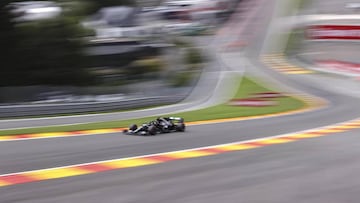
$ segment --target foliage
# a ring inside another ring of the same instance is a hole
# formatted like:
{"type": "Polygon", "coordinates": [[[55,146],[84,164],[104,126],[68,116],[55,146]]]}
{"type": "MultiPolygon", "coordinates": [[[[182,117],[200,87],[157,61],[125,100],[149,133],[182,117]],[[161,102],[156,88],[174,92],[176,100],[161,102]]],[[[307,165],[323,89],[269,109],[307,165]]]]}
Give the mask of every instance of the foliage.
{"type": "Polygon", "coordinates": [[[103,7],[120,6],[126,5],[129,6],[134,6],[136,3],[136,1],[132,0],[86,0],[89,4],[90,6],[88,12],[88,14],[94,13],[99,10],[99,9],[103,7]]]}
{"type": "Polygon", "coordinates": [[[17,42],[18,44],[18,38],[14,22],[11,21],[12,16],[9,11],[7,5],[12,1],[3,0],[5,1],[0,1],[0,52],[1,56],[0,65],[2,71],[1,71],[3,76],[7,77],[7,73],[9,70],[4,68],[11,65],[16,57],[16,47],[18,47],[17,42]]]}
{"type": "Polygon", "coordinates": [[[83,29],[79,23],[81,13],[75,14],[76,7],[70,12],[69,7],[58,17],[49,19],[15,24],[6,5],[2,1],[0,9],[0,28],[2,31],[0,34],[1,56],[5,59],[0,61],[0,66],[2,70],[2,80],[0,80],[0,86],[35,85],[43,84],[52,85],[87,85],[92,83],[92,78],[87,72],[85,67],[83,49],[84,43],[81,39],[90,32],[83,29]]]}
{"type": "Polygon", "coordinates": [[[163,63],[159,58],[153,57],[149,57],[141,59],[140,59],[133,61],[128,69],[128,74],[132,77],[129,79],[144,79],[144,77],[149,76],[153,79],[157,77],[159,72],[163,69],[164,64],[163,63]]]}
{"type": "Polygon", "coordinates": [[[182,71],[175,73],[171,79],[171,85],[177,87],[189,85],[195,77],[194,73],[195,74],[200,70],[204,61],[204,59],[202,55],[201,54],[200,49],[192,47],[188,47],[190,48],[186,48],[184,56],[184,63],[185,69],[182,71]]]}
{"type": "Polygon", "coordinates": [[[177,72],[173,77],[171,81],[171,85],[175,87],[179,87],[189,85],[189,84],[193,78],[193,73],[188,71],[184,71],[180,72],[177,72]]]}
{"type": "Polygon", "coordinates": [[[201,63],[203,62],[203,58],[202,58],[200,50],[196,48],[188,48],[186,53],[185,56],[185,63],[188,64],[196,64],[201,63]]]}

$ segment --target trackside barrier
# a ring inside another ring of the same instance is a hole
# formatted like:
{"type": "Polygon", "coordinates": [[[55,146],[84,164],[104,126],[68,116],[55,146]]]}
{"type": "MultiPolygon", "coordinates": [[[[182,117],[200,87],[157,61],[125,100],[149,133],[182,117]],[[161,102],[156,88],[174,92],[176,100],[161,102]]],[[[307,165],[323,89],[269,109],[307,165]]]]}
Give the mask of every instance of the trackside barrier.
{"type": "Polygon", "coordinates": [[[20,105],[0,106],[0,118],[22,117],[25,116],[41,116],[61,114],[80,113],[99,112],[103,111],[116,110],[126,110],[132,108],[140,108],[148,106],[157,105],[163,105],[176,103],[184,99],[187,95],[178,95],[176,96],[170,96],[152,97],[140,98],[128,99],[119,101],[95,102],[70,103],[54,104],[42,104],[24,105],[20,105]]]}

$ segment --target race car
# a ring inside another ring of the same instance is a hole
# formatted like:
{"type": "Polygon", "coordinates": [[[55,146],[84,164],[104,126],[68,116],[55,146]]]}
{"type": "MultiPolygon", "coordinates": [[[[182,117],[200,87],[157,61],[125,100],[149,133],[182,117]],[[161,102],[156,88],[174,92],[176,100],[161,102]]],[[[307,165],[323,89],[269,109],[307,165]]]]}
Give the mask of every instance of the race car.
{"type": "Polygon", "coordinates": [[[157,119],[143,124],[139,127],[135,124],[133,124],[128,128],[130,129],[123,130],[124,134],[133,135],[155,135],[159,133],[181,132],[185,132],[185,126],[184,119],[179,117],[158,117],[157,119]]]}

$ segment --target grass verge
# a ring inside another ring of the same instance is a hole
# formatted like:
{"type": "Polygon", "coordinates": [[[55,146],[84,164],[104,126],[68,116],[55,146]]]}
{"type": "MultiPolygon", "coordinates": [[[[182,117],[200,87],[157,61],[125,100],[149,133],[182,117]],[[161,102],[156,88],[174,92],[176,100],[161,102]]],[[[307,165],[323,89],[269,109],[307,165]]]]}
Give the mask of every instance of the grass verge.
{"type": "MultiPolygon", "coordinates": [[[[276,113],[289,111],[299,109],[304,107],[307,105],[302,101],[288,96],[281,97],[270,99],[277,102],[277,105],[273,106],[259,107],[233,106],[229,105],[226,103],[204,109],[168,115],[162,115],[165,116],[176,116],[183,117],[187,121],[197,121],[217,119],[256,116],[276,113]]],[[[0,136],[9,135],[14,135],[35,133],[56,132],[62,132],[84,130],[98,129],[113,128],[126,127],[133,123],[142,124],[156,118],[154,117],[146,117],[137,119],[113,121],[109,122],[102,122],[83,124],[73,125],[32,128],[8,130],[0,130],[0,136]]],[[[256,83],[254,79],[245,76],[243,79],[239,79],[239,86],[234,98],[238,99],[251,97],[251,95],[258,93],[275,91],[267,88],[256,83]]]]}
{"type": "MultiPolygon", "coordinates": [[[[300,46],[302,41],[306,39],[304,39],[305,34],[304,31],[304,27],[294,27],[289,33],[285,33],[284,35],[284,39],[287,39],[287,43],[284,52],[287,55],[291,55],[289,56],[296,54],[300,46]]],[[[297,1],[293,1],[293,5],[291,9],[289,9],[290,11],[294,13],[298,13],[302,10],[305,9],[310,2],[309,0],[295,0],[297,1]]]]}

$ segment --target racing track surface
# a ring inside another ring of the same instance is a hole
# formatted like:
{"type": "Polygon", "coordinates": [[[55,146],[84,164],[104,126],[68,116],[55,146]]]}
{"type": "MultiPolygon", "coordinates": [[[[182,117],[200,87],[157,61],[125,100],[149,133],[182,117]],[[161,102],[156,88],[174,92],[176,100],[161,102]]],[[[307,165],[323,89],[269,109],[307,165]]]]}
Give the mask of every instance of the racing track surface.
{"type": "MultiPolygon", "coordinates": [[[[191,159],[187,159],[159,164],[46,181],[0,187],[0,202],[40,203],[51,202],[144,202],[247,202],[357,202],[360,182],[357,177],[357,172],[360,168],[358,155],[360,151],[359,130],[353,130],[322,137],[307,139],[290,143],[191,159]]],[[[262,77],[271,77],[272,84],[277,85],[276,80],[330,100],[330,107],[309,113],[263,119],[207,125],[189,126],[186,133],[165,134],[153,137],[125,136],[118,134],[96,135],[78,137],[6,142],[0,142],[0,174],[89,162],[192,148],[258,138],[314,128],[360,117],[359,100],[353,97],[326,91],[328,84],[319,85],[324,76],[314,75],[280,75],[264,67],[258,59],[275,0],[267,0],[262,3],[263,8],[259,12],[264,18],[257,18],[259,27],[254,42],[248,47],[246,55],[250,61],[239,61],[239,64],[247,64],[247,71],[262,77]],[[317,80],[316,87],[312,85],[312,80],[317,80]]]]}

